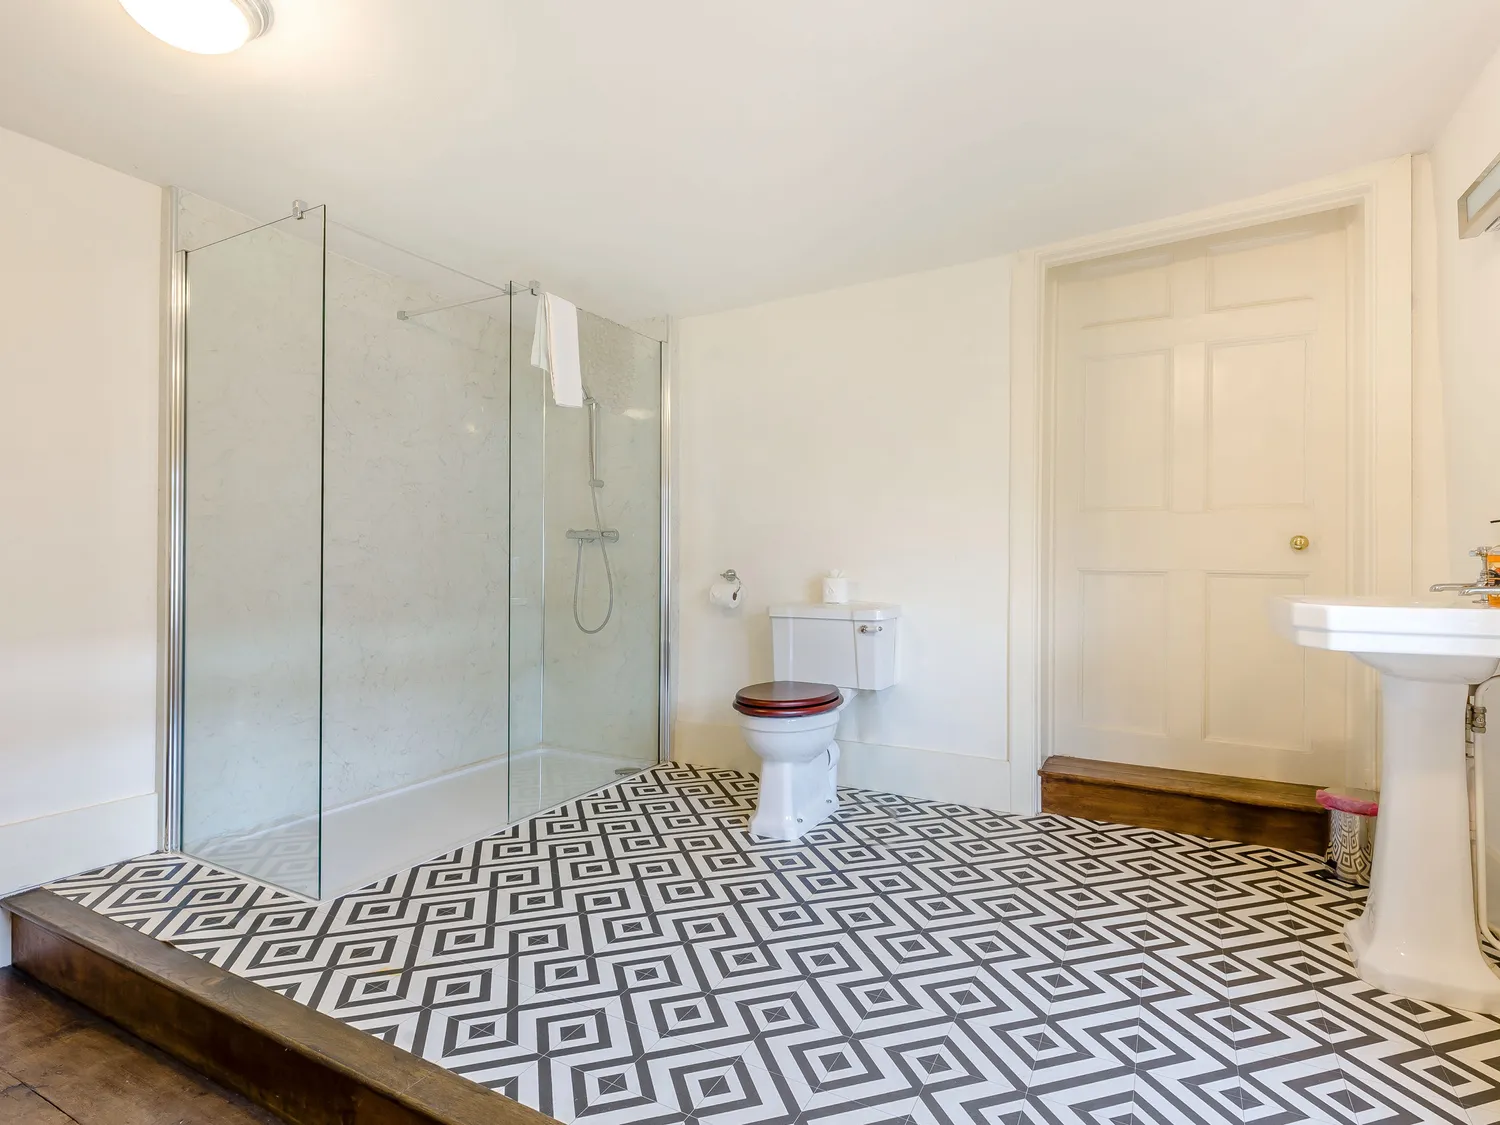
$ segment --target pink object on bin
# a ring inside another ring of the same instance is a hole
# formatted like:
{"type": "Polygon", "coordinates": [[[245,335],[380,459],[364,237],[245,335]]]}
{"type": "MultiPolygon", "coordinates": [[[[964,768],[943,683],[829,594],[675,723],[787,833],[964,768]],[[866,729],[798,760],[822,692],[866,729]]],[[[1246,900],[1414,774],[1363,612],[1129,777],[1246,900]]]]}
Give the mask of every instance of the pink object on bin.
{"type": "Polygon", "coordinates": [[[1378,815],[1378,793],[1369,790],[1324,788],[1316,791],[1315,799],[1325,809],[1372,817],[1378,815]]]}

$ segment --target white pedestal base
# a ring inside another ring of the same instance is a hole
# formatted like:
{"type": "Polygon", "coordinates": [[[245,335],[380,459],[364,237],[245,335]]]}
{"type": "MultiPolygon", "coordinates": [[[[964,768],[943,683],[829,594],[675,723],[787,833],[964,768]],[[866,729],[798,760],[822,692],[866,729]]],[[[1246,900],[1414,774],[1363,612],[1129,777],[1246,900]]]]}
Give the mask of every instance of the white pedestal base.
{"type": "Polygon", "coordinates": [[[1390,992],[1475,1012],[1500,1015],[1500,977],[1482,954],[1478,938],[1473,885],[1464,730],[1467,684],[1417,681],[1382,672],[1383,765],[1373,874],[1366,911],[1344,930],[1361,979],[1390,992]]]}
{"type": "Polygon", "coordinates": [[[840,751],[837,742],[830,742],[826,750],[809,761],[764,760],[762,766],[757,807],[750,824],[751,835],[792,842],[826,820],[838,809],[837,766],[840,751]]]}

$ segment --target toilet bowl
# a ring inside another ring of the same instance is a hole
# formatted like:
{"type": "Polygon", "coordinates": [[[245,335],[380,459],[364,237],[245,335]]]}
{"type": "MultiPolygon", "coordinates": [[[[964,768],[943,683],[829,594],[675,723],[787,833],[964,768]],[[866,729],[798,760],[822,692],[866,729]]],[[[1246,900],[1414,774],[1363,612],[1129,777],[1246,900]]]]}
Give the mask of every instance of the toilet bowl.
{"type": "Polygon", "coordinates": [[[737,694],[734,706],[740,714],[740,727],[746,742],[762,760],[758,805],[750,826],[753,835],[787,841],[795,840],[830,816],[838,808],[837,785],[838,744],[833,737],[849,694],[831,685],[786,681],[773,681],[744,688],[737,694]]]}
{"type": "Polygon", "coordinates": [[[734,701],[745,743],[762,759],[758,804],[750,825],[752,835],[793,842],[834,814],[838,806],[837,777],[840,748],[834,737],[842,712],[857,691],[882,691],[896,683],[900,607],[877,602],[771,606],[773,680],[740,689],[734,701]]]}

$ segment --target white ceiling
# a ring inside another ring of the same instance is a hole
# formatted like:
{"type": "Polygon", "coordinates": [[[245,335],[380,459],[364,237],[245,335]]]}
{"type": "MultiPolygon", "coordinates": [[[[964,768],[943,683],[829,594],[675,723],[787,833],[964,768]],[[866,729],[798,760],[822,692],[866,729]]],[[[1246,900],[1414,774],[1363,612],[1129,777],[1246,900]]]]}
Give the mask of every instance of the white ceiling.
{"type": "Polygon", "coordinates": [[[330,216],[485,277],[531,278],[618,317],[704,311],[949,264],[1236,198],[1426,146],[1500,39],[1500,0],[755,0],[277,0],[273,32],[232,56],[192,57],[148,37],[113,0],[0,0],[0,124],[158,183],[176,183],[262,218],[283,214],[293,195],[330,204],[330,216]]]}

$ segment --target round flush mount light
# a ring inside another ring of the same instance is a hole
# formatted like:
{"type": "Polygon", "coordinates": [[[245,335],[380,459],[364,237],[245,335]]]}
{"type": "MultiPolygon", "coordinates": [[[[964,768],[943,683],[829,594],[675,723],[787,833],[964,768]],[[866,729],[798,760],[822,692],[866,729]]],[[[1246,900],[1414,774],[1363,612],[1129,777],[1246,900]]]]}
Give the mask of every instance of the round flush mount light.
{"type": "Polygon", "coordinates": [[[174,47],[200,54],[223,54],[237,49],[249,41],[265,34],[271,27],[273,15],[269,0],[119,0],[127,13],[148,32],[174,47]]]}

